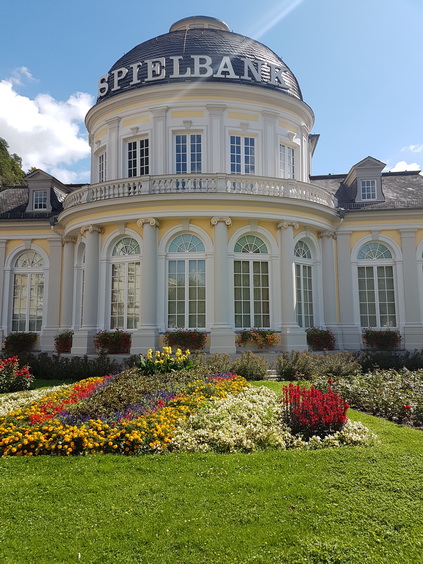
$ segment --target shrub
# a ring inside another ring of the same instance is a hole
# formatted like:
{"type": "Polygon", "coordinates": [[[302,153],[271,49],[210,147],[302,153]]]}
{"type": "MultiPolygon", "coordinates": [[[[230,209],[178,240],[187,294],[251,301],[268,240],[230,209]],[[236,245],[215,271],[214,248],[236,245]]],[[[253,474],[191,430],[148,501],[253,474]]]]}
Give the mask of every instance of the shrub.
{"type": "Polygon", "coordinates": [[[199,350],[203,349],[206,343],[207,333],[202,331],[194,330],[185,330],[179,329],[177,330],[167,331],[164,335],[164,340],[165,344],[171,347],[175,346],[185,350],[186,349],[193,351],[199,350]]]}
{"type": "Polygon", "coordinates": [[[307,339],[307,344],[316,350],[334,350],[336,341],[334,335],[331,330],[327,329],[321,329],[313,327],[306,330],[307,339]]]}
{"type": "Polygon", "coordinates": [[[155,374],[161,374],[179,371],[189,369],[193,367],[193,362],[190,357],[190,353],[187,349],[183,355],[181,349],[177,349],[176,353],[172,356],[172,347],[163,347],[163,352],[159,351],[155,351],[154,354],[152,349],[149,349],[145,357],[141,353],[139,360],[136,365],[140,374],[148,375],[155,374]]]}
{"type": "Polygon", "coordinates": [[[378,370],[364,374],[360,373],[350,378],[335,379],[331,377],[322,376],[314,381],[313,385],[322,391],[331,389],[340,394],[347,400],[351,407],[400,423],[405,423],[416,426],[423,426],[423,370],[412,372],[405,369],[400,371],[392,370],[378,370]]]}
{"type": "Polygon", "coordinates": [[[94,338],[94,344],[96,349],[105,354],[124,354],[130,352],[131,342],[131,334],[119,329],[115,329],[114,331],[108,331],[104,330],[97,333],[94,338]]]}
{"type": "Polygon", "coordinates": [[[323,393],[319,390],[313,387],[307,389],[291,383],[287,386],[283,386],[281,402],[283,406],[283,418],[285,422],[294,434],[300,434],[306,439],[316,435],[322,438],[329,434],[339,431],[347,421],[346,412],[349,406],[341,396],[330,390],[326,393],[323,393]]]}
{"type": "Polygon", "coordinates": [[[397,346],[398,346],[401,341],[401,336],[399,332],[387,329],[388,330],[380,330],[366,329],[363,333],[363,341],[370,347],[379,350],[391,350],[397,346]]]}
{"type": "Polygon", "coordinates": [[[32,350],[37,340],[37,333],[31,332],[15,332],[9,334],[6,338],[4,342],[4,347],[7,355],[16,355],[22,352],[28,352],[32,350]]]}
{"type": "Polygon", "coordinates": [[[242,353],[240,357],[236,359],[232,366],[232,372],[244,377],[247,380],[263,380],[267,377],[268,363],[266,360],[254,354],[250,350],[242,353]]]}
{"type": "Polygon", "coordinates": [[[0,361],[0,393],[5,393],[19,391],[29,389],[32,381],[33,381],[33,377],[29,371],[28,367],[19,368],[19,361],[17,356],[14,356],[0,361]]]}
{"type": "Polygon", "coordinates": [[[284,353],[276,359],[276,369],[278,380],[286,380],[290,381],[295,380],[311,380],[313,375],[315,363],[315,357],[311,352],[307,351],[302,352],[295,350],[284,353]]]}
{"type": "Polygon", "coordinates": [[[48,353],[33,354],[29,353],[23,353],[18,356],[22,364],[28,364],[35,379],[62,380],[69,380],[73,381],[115,373],[120,371],[122,367],[120,363],[114,359],[112,361],[107,355],[101,354],[93,358],[89,358],[86,354],[82,357],[68,357],[64,358],[57,355],[50,356],[48,353]]]}
{"type": "Polygon", "coordinates": [[[231,372],[232,367],[234,360],[226,353],[215,353],[208,356],[204,353],[195,355],[194,360],[194,366],[199,368],[203,368],[207,370],[207,374],[211,375],[218,374],[222,372],[231,372]]]}
{"type": "Polygon", "coordinates": [[[315,355],[314,371],[313,378],[318,377],[322,375],[329,376],[335,379],[344,378],[350,379],[361,372],[361,366],[355,355],[345,350],[344,352],[331,354],[332,353],[315,355]]]}
{"type": "Polygon", "coordinates": [[[279,343],[280,339],[279,335],[275,331],[262,329],[251,329],[238,332],[236,339],[236,344],[239,346],[244,346],[249,343],[253,343],[258,346],[259,349],[266,349],[276,345],[279,343]]]}
{"type": "Polygon", "coordinates": [[[409,370],[418,370],[423,368],[423,350],[407,351],[400,352],[398,351],[372,351],[361,351],[354,354],[360,364],[363,372],[367,372],[377,369],[392,369],[399,370],[406,367],[409,370]]]}
{"type": "Polygon", "coordinates": [[[55,336],[54,341],[55,345],[55,349],[58,354],[63,353],[69,353],[71,352],[73,336],[74,332],[70,330],[62,332],[55,336]]]}

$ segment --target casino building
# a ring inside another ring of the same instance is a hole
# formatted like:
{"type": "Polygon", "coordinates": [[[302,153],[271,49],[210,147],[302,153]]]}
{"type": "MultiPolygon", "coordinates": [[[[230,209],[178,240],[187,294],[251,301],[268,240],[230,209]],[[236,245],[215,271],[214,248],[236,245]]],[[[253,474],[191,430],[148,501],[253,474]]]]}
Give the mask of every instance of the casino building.
{"type": "Polygon", "coordinates": [[[55,335],[67,329],[74,329],[72,354],[94,353],[93,337],[99,330],[120,328],[132,333],[132,354],[159,347],[161,333],[180,327],[208,331],[208,351],[236,353],[236,330],[255,327],[269,328],[281,333],[280,351],[307,349],[306,329],[312,326],[330,328],[335,334],[338,349],[361,349],[363,328],[391,328],[401,331],[403,347],[412,350],[423,346],[423,176],[417,172],[383,173],[385,164],[369,155],[341,175],[312,176],[312,160],[319,136],[313,132],[313,110],[305,103],[297,79],[283,60],[264,44],[230,31],[225,23],[214,18],[199,16],[182,19],[171,26],[169,32],[140,44],[119,59],[99,81],[98,100],[85,117],[91,149],[91,185],[66,185],[39,169],[28,174],[26,185],[0,191],[0,325],[2,338],[14,331],[37,331],[41,351],[53,351],[55,335]]]}

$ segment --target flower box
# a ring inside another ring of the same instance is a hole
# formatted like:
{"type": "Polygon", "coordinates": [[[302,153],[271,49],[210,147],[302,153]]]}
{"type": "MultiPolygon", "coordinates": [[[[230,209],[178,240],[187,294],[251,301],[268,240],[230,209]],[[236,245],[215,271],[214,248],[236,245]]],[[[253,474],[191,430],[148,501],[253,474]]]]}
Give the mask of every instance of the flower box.
{"type": "Polygon", "coordinates": [[[278,344],[280,340],[279,334],[275,331],[263,329],[250,329],[246,330],[243,330],[237,333],[236,344],[240,347],[245,347],[250,350],[262,349],[268,349],[278,344]]]}
{"type": "Polygon", "coordinates": [[[391,350],[395,348],[400,344],[401,340],[401,336],[399,331],[386,329],[387,330],[380,330],[366,329],[363,333],[363,342],[370,348],[376,350],[391,350]]]}
{"type": "Polygon", "coordinates": [[[207,333],[202,331],[196,330],[177,329],[175,330],[167,331],[164,335],[164,343],[168,346],[172,347],[172,346],[181,348],[183,350],[197,351],[203,349],[206,343],[207,333]]]}
{"type": "Polygon", "coordinates": [[[320,350],[318,351],[329,350],[334,350],[336,341],[335,337],[331,330],[327,329],[321,329],[313,327],[306,331],[308,345],[314,350],[320,350]]]}
{"type": "Polygon", "coordinates": [[[119,329],[114,329],[116,330],[110,331],[103,330],[97,333],[94,338],[94,344],[96,349],[100,352],[106,354],[127,354],[130,352],[131,344],[131,334],[119,329]]]}
{"type": "Polygon", "coordinates": [[[70,353],[72,347],[73,337],[74,331],[65,331],[58,334],[54,339],[55,349],[58,354],[63,353],[70,353]]]}

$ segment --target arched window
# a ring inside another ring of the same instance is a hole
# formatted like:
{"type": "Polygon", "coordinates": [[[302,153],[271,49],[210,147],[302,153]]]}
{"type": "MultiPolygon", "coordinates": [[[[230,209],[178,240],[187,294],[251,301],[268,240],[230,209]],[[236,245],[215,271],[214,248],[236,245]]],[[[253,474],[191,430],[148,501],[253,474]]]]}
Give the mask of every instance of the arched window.
{"type": "Polygon", "coordinates": [[[260,238],[254,235],[246,235],[239,238],[233,250],[237,253],[234,263],[234,297],[235,327],[239,329],[256,327],[257,328],[266,328],[270,327],[269,269],[267,245],[260,238]]]}
{"type": "Polygon", "coordinates": [[[138,242],[134,239],[130,237],[122,237],[114,246],[112,250],[111,265],[111,306],[110,325],[111,329],[119,328],[127,330],[136,329],[139,323],[140,291],[140,248],[138,242]]]}
{"type": "Polygon", "coordinates": [[[309,247],[302,239],[296,243],[294,250],[295,263],[296,297],[296,310],[297,322],[300,327],[308,328],[313,327],[314,323],[313,306],[312,270],[311,252],[309,247]]]}
{"type": "Polygon", "coordinates": [[[361,327],[396,327],[396,312],[394,278],[394,266],[391,252],[384,244],[376,242],[371,242],[362,246],[358,253],[357,257],[359,262],[358,267],[358,286],[359,296],[360,318],[361,327]]]}
{"type": "Polygon", "coordinates": [[[205,249],[203,242],[195,234],[181,234],[172,240],[168,249],[167,272],[168,289],[167,312],[167,325],[169,329],[180,328],[194,329],[199,328],[204,329],[206,325],[206,278],[204,253],[205,249]]]}
{"type": "Polygon", "coordinates": [[[44,265],[42,257],[35,251],[29,250],[20,254],[15,261],[13,268],[13,294],[12,317],[12,331],[40,331],[42,326],[43,312],[44,278],[44,265]]]}

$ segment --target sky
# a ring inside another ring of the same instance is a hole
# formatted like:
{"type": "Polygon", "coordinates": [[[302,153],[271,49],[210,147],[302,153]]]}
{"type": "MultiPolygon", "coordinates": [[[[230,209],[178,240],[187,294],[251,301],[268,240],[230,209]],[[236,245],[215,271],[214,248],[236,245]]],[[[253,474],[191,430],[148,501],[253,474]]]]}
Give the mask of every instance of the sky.
{"type": "Polygon", "coordinates": [[[53,0],[2,0],[2,32],[0,36],[0,134],[9,144],[9,152],[21,156],[25,172],[32,167],[41,168],[65,183],[89,183],[90,154],[84,116],[96,100],[98,79],[107,72],[119,58],[135,46],[151,38],[168,32],[170,26],[179,19],[192,15],[213,16],[226,22],[232,31],[256,39],[277,53],[298,79],[305,101],[316,115],[313,132],[320,135],[313,161],[313,175],[347,173],[354,164],[369,155],[387,164],[385,170],[422,170],[423,163],[423,1],[419,0],[227,0],[163,0],[151,3],[140,0],[75,0],[68,2],[53,0]]]}

